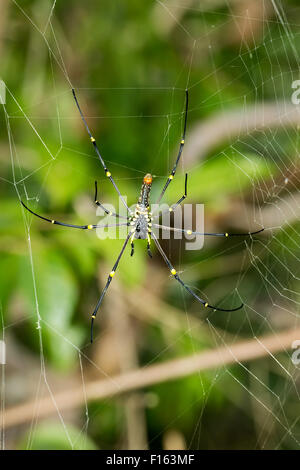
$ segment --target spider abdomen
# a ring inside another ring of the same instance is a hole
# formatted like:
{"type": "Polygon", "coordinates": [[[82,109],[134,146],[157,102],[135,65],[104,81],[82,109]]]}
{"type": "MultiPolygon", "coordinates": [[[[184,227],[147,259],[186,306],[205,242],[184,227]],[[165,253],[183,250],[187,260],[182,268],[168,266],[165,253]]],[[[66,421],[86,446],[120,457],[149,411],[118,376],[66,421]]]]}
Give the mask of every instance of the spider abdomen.
{"type": "Polygon", "coordinates": [[[139,215],[137,219],[134,238],[139,239],[146,239],[148,235],[149,231],[148,232],[149,226],[148,216],[142,214],[140,215],[139,215]]]}

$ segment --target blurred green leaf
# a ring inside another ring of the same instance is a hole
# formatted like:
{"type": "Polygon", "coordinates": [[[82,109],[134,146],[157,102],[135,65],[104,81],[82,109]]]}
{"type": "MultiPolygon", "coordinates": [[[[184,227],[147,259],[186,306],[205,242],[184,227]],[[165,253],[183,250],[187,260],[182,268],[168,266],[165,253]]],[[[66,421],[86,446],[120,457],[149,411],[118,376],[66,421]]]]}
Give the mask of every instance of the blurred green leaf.
{"type": "MultiPolygon", "coordinates": [[[[33,258],[33,265],[31,266],[29,258],[26,257],[21,260],[20,269],[20,290],[24,293],[29,311],[35,312],[36,308],[34,292],[34,286],[31,273],[33,267],[38,303],[38,308],[41,320],[45,351],[49,360],[58,368],[65,369],[75,362],[77,358],[76,349],[72,348],[68,341],[78,345],[83,338],[84,333],[81,328],[77,327],[72,324],[72,319],[78,298],[78,290],[76,279],[62,255],[54,251],[39,250],[33,258]]],[[[32,327],[36,328],[37,324],[37,314],[31,316],[32,327]]]]}
{"type": "Polygon", "coordinates": [[[33,432],[27,433],[21,440],[18,446],[19,449],[40,450],[94,450],[98,448],[93,441],[87,434],[86,430],[77,428],[73,425],[66,423],[58,423],[51,421],[47,421],[42,424],[36,426],[33,432]]]}

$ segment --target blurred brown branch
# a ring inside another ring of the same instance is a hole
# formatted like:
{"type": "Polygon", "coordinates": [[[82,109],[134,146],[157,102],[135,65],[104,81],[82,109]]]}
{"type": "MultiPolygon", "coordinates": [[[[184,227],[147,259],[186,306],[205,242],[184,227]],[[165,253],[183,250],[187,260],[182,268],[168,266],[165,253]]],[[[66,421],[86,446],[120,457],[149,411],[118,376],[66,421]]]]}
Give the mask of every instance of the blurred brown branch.
{"type": "MultiPolygon", "coordinates": [[[[137,333],[134,323],[129,315],[130,305],[126,300],[122,289],[119,283],[115,281],[114,285],[113,294],[108,298],[108,303],[110,314],[107,318],[113,344],[113,348],[119,364],[120,373],[124,374],[139,367],[137,343],[137,333]]],[[[126,440],[124,448],[128,450],[141,449],[148,449],[146,420],[143,400],[139,392],[135,392],[122,398],[123,402],[126,421],[126,440]]]]}
{"type": "Polygon", "coordinates": [[[246,106],[248,108],[239,108],[235,110],[231,110],[220,114],[213,115],[202,123],[194,125],[190,132],[186,142],[185,155],[185,163],[190,166],[196,163],[207,155],[215,148],[226,141],[261,130],[273,128],[296,127],[300,125],[300,108],[292,103],[280,102],[274,103],[264,103],[246,106]]]}
{"type": "MultiPolygon", "coordinates": [[[[42,418],[57,412],[57,408],[61,412],[84,404],[86,399],[90,401],[103,399],[134,391],[151,385],[176,379],[203,371],[241,362],[250,361],[275,354],[282,351],[290,350],[293,341],[300,338],[300,328],[285,331],[276,335],[269,335],[206,351],[183,358],[176,359],[134,370],[106,379],[94,381],[87,383],[84,391],[80,389],[71,389],[58,393],[52,397],[44,397],[38,400],[38,418],[42,418]]],[[[36,409],[37,402],[34,401],[15,406],[7,410],[4,414],[4,424],[6,428],[29,422],[33,419],[36,409]]]]}

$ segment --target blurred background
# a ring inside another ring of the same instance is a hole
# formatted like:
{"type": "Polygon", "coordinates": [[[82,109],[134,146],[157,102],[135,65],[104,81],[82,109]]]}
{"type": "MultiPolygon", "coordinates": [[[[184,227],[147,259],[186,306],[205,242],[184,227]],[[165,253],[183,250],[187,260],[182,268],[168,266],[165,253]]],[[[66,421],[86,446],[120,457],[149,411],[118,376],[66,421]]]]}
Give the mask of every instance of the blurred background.
{"type": "Polygon", "coordinates": [[[299,130],[300,118],[298,102],[300,9],[296,0],[235,0],[97,1],[1,0],[0,29],[1,78],[6,86],[6,104],[0,108],[0,192],[1,198],[0,287],[1,337],[6,346],[6,364],[1,366],[1,448],[24,449],[299,449],[300,434],[299,365],[292,358],[292,342],[299,339],[299,130]],[[205,311],[173,281],[158,251],[150,261],[143,242],[137,243],[134,258],[127,249],[96,321],[94,345],[89,344],[90,316],[122,245],[122,240],[100,239],[94,233],[49,225],[25,212],[18,201],[19,196],[37,213],[69,223],[98,223],[94,205],[94,180],[98,180],[100,201],[118,206],[118,200],[97,159],[72,98],[71,87],[76,89],[81,106],[112,175],[130,204],[136,203],[144,173],[154,174],[152,201],[157,197],[173,165],[182,131],[185,87],[189,89],[190,103],[186,144],[176,177],[163,199],[171,205],[183,194],[185,171],[189,173],[188,202],[205,204],[205,229],[210,232],[267,230],[251,239],[206,239],[202,251],[185,251],[185,240],[161,240],[164,249],[188,285],[209,302],[224,308],[244,303],[244,309],[233,313],[205,311]],[[189,374],[183,373],[180,359],[192,360],[204,356],[204,363],[189,374]],[[270,339],[260,358],[254,360],[250,349],[266,336],[270,339]],[[118,377],[130,377],[130,370],[138,370],[130,389],[118,377]],[[156,379],[152,368],[143,383],[143,372],[156,365],[164,365],[156,379]],[[213,364],[206,362],[206,352],[214,354],[213,364]],[[232,357],[223,364],[224,350],[232,357]],[[273,356],[273,339],[278,346],[273,356]],[[171,370],[172,380],[165,379],[171,370]]]}

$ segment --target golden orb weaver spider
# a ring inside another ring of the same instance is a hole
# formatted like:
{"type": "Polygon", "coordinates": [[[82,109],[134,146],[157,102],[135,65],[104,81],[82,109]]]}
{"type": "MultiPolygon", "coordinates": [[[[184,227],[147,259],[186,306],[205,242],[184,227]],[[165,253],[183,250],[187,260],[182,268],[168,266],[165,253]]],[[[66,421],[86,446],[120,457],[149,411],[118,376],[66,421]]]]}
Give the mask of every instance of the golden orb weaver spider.
{"type": "MultiPolygon", "coordinates": [[[[111,272],[109,274],[105,285],[91,317],[91,342],[93,342],[93,327],[95,318],[117,269],[122,256],[129,241],[131,246],[131,257],[134,253],[134,240],[139,239],[143,239],[147,240],[147,250],[150,257],[152,257],[150,245],[152,238],[164,261],[168,267],[173,278],[179,282],[184,289],[206,308],[226,312],[233,312],[242,308],[243,304],[231,309],[225,309],[211,305],[206,301],[198,296],[192,289],[187,286],[181,278],[165,253],[152,230],[152,228],[161,228],[172,231],[180,231],[189,235],[217,236],[217,237],[250,236],[263,232],[264,228],[253,232],[243,233],[201,233],[196,231],[181,229],[176,229],[166,226],[153,223],[154,217],[150,210],[149,198],[152,184],[152,175],[148,173],[144,177],[139,198],[134,213],[128,206],[101,155],[95,139],[92,134],[87,123],[80,106],[74,89],[72,89],[73,96],[77,107],[89,137],[106,175],[113,185],[122,203],[126,208],[128,216],[126,217],[110,211],[103,206],[97,199],[97,182],[95,182],[95,204],[103,209],[106,214],[125,221],[115,224],[97,225],[99,224],[79,225],[68,224],[44,217],[36,213],[26,206],[22,200],[19,201],[27,211],[39,218],[55,225],[57,225],[86,230],[110,227],[127,226],[131,227],[111,272]]],[[[171,172],[165,183],[156,203],[160,202],[169,185],[174,179],[179,161],[184,147],[187,124],[188,108],[188,90],[185,90],[185,103],[184,126],[182,135],[176,160],[171,172]]],[[[169,210],[172,211],[186,199],[187,195],[187,173],[185,176],[185,192],[177,202],[171,206],[169,210]]]]}

